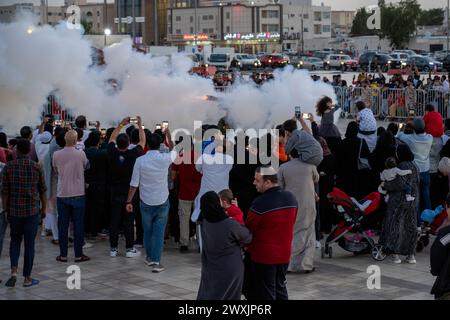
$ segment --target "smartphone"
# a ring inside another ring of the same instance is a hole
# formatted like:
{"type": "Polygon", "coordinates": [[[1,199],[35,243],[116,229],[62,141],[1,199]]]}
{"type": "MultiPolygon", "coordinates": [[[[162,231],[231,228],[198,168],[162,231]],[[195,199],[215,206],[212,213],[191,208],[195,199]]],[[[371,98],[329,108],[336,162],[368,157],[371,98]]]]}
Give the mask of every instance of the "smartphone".
{"type": "Polygon", "coordinates": [[[137,124],[138,123],[137,118],[138,117],[131,117],[130,120],[130,124],[137,124]]]}
{"type": "Polygon", "coordinates": [[[63,122],[62,120],[55,120],[54,122],[55,126],[62,126],[63,122]]]}
{"type": "Polygon", "coordinates": [[[167,129],[169,125],[169,122],[167,121],[163,121],[162,124],[162,129],[167,129]]]}
{"type": "Polygon", "coordinates": [[[307,113],[302,113],[302,118],[304,119],[308,119],[309,118],[309,114],[307,113]]]}
{"type": "Polygon", "coordinates": [[[97,121],[89,121],[89,127],[96,127],[97,125],[97,121]]]}
{"type": "Polygon", "coordinates": [[[300,106],[296,106],[295,109],[295,116],[298,120],[301,116],[301,108],[300,106]]]}
{"type": "Polygon", "coordinates": [[[156,130],[161,130],[161,125],[160,124],[156,124],[155,129],[156,130]]]}

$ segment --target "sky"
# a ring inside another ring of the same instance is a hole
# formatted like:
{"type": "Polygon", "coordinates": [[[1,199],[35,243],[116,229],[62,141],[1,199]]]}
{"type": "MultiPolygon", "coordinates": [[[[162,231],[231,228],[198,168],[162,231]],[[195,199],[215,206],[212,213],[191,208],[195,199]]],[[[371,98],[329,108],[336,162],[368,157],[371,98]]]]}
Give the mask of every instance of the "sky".
{"type": "MultiPolygon", "coordinates": [[[[332,7],[332,10],[354,10],[362,6],[365,6],[378,3],[378,0],[313,0],[313,4],[319,5],[323,2],[324,4],[332,7]]],[[[419,2],[424,9],[435,8],[439,7],[442,8],[447,5],[447,0],[419,0],[419,2]]],[[[0,5],[7,5],[17,3],[31,3],[40,4],[40,0],[0,0],[0,5]]],[[[48,0],[49,5],[59,5],[63,4],[64,0],[48,0]]],[[[91,0],[87,2],[104,2],[101,0],[91,0]]],[[[400,2],[397,0],[389,0],[385,2],[400,2]]],[[[113,0],[108,0],[108,2],[113,2],[113,0]]]]}

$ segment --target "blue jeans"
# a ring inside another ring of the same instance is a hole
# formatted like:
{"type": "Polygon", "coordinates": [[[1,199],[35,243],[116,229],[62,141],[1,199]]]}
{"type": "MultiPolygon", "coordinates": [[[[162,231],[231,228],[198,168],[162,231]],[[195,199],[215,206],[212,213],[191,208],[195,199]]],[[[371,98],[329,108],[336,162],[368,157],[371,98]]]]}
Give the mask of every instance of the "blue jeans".
{"type": "Polygon", "coordinates": [[[15,217],[11,217],[10,232],[11,237],[10,248],[10,256],[11,268],[16,267],[17,269],[19,259],[22,240],[24,240],[24,256],[23,277],[30,277],[33,266],[35,251],[35,240],[40,220],[40,215],[38,214],[32,216],[23,218],[15,217]]]}
{"type": "Polygon", "coordinates": [[[0,214],[0,256],[1,258],[3,243],[3,241],[7,226],[6,217],[4,211],[1,211],[0,214]]]}
{"type": "Polygon", "coordinates": [[[58,218],[59,239],[60,253],[60,257],[67,257],[68,247],[68,236],[70,219],[72,220],[74,228],[74,245],[75,257],[78,258],[83,255],[84,235],[84,226],[85,204],[85,196],[77,196],[79,197],[57,198],[58,218]]]}
{"type": "Polygon", "coordinates": [[[431,203],[430,192],[430,175],[429,171],[427,172],[421,172],[420,175],[420,206],[418,224],[420,224],[420,216],[421,212],[425,209],[432,209],[431,203]]]}
{"type": "Polygon", "coordinates": [[[140,204],[144,234],[144,244],[148,261],[153,262],[160,262],[164,243],[164,233],[168,218],[169,209],[170,205],[168,199],[164,204],[155,206],[148,205],[141,201],[140,204]]]}

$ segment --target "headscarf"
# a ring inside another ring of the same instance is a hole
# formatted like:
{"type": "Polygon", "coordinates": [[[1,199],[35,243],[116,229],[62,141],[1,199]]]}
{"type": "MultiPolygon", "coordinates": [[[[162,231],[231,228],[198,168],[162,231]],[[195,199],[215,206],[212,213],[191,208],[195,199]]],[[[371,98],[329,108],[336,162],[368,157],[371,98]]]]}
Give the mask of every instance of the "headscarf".
{"type": "Polygon", "coordinates": [[[215,223],[229,218],[221,206],[219,196],[213,191],[209,191],[202,196],[200,200],[200,217],[211,223],[215,223]]]}
{"type": "Polygon", "coordinates": [[[400,144],[397,146],[396,155],[399,163],[404,162],[410,162],[414,161],[414,155],[408,145],[404,144],[400,144]]]}
{"type": "Polygon", "coordinates": [[[356,138],[358,134],[359,130],[359,126],[357,122],[355,121],[353,121],[348,124],[345,135],[346,138],[356,138]]]}

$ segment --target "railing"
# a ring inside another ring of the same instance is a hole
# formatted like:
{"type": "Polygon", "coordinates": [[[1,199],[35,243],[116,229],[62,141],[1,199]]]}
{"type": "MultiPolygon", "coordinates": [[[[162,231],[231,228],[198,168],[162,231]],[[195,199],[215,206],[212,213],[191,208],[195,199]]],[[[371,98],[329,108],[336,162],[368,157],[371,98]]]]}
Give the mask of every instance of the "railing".
{"type": "Polygon", "coordinates": [[[450,93],[446,93],[440,90],[432,89],[428,90],[407,88],[401,89],[379,88],[345,87],[334,86],[333,88],[337,98],[336,105],[342,108],[343,113],[354,118],[358,112],[355,105],[359,101],[364,101],[366,105],[369,105],[375,116],[381,119],[405,119],[412,116],[425,116],[425,106],[430,104],[445,118],[450,117],[450,93]]]}

